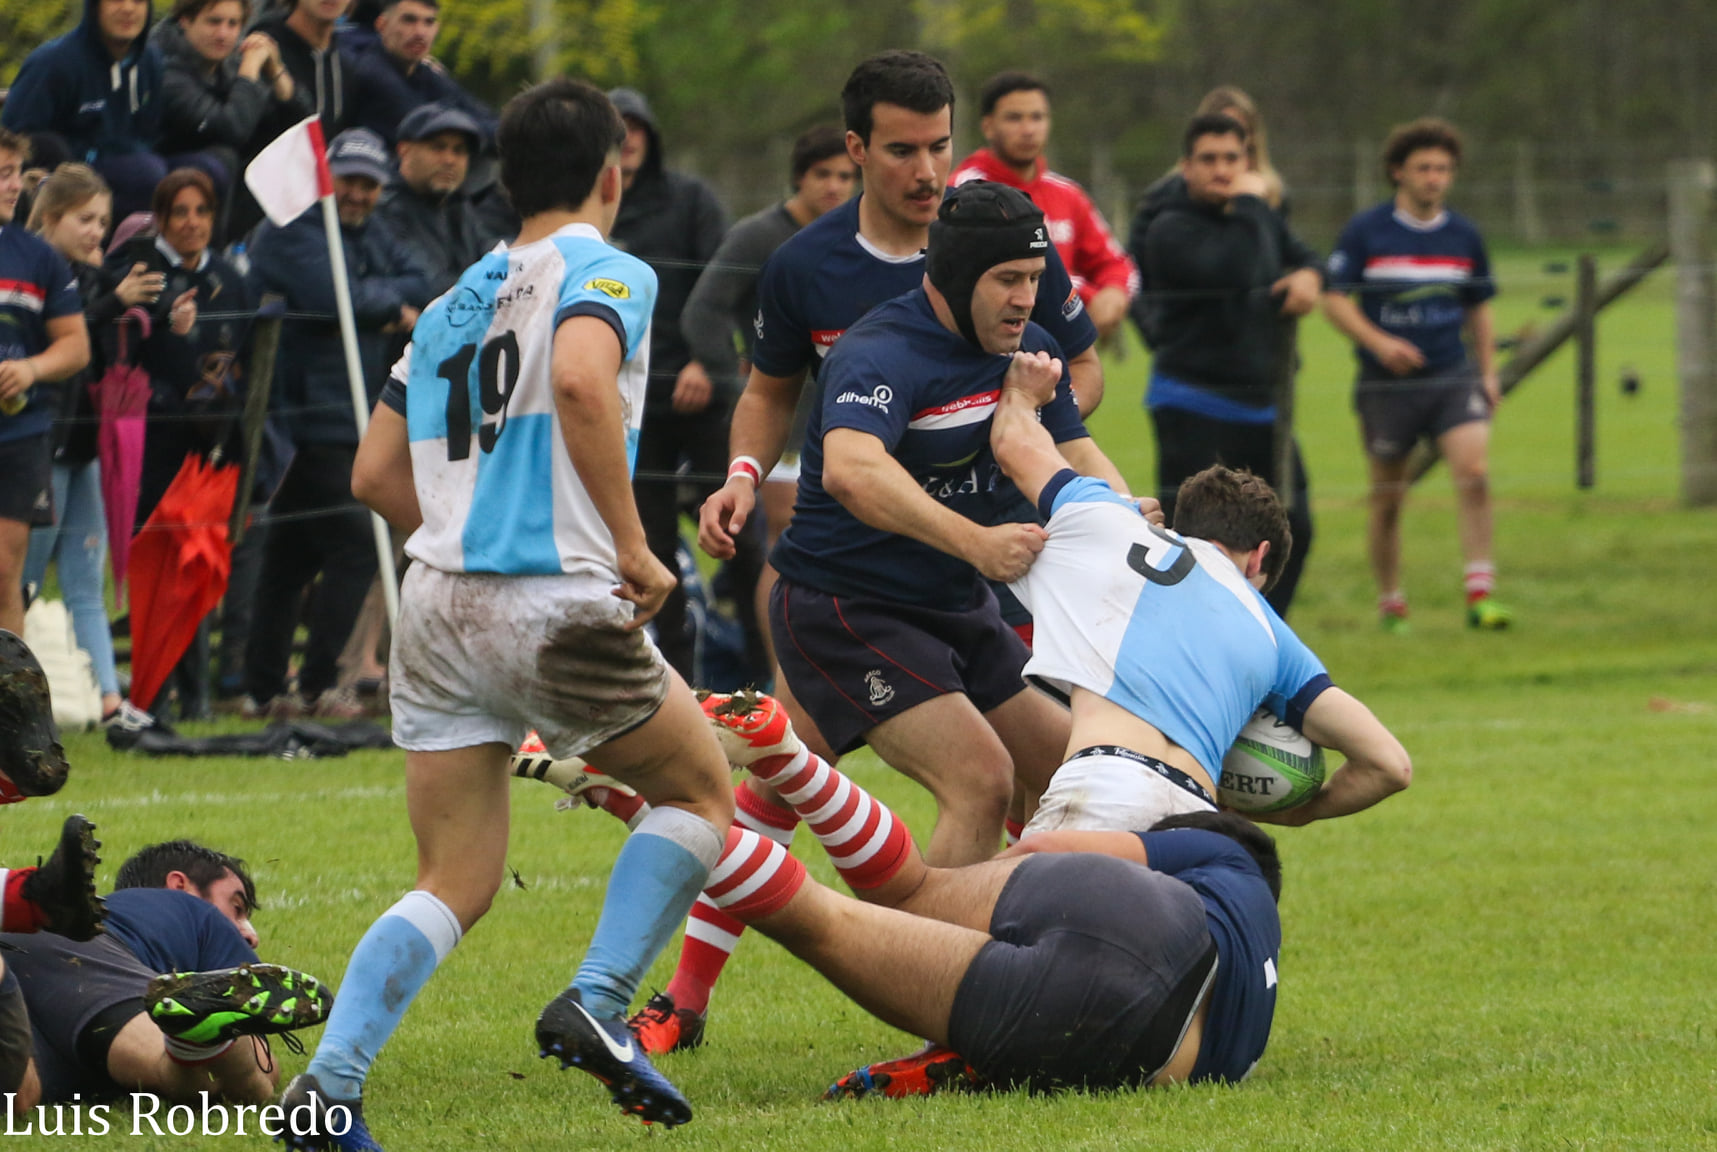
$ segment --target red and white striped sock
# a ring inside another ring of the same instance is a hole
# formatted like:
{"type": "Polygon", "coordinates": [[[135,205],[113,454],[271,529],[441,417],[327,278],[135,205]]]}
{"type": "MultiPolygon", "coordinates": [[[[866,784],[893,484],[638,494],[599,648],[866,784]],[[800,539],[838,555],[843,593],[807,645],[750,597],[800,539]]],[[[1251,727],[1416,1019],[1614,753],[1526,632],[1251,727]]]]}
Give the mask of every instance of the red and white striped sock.
{"type": "Polygon", "coordinates": [[[1467,605],[1470,605],[1492,594],[1495,582],[1495,567],[1492,561],[1476,561],[1465,566],[1464,575],[1464,585],[1467,605]]]}
{"type": "Polygon", "coordinates": [[[1025,826],[1024,822],[1009,817],[1004,820],[1004,832],[1006,845],[1010,847],[1017,844],[1021,839],[1025,826]]]}
{"type": "MultiPolygon", "coordinates": [[[[744,931],[744,925],[715,906],[706,896],[700,896],[689,915],[678,964],[667,990],[677,1007],[705,1013],[713,989],[744,931]]],[[[795,812],[760,796],[749,779],[735,788],[736,810],[734,824],[789,848],[800,817],[795,812]]]]}
{"type": "Polygon", "coordinates": [[[889,809],[830,764],[804,749],[794,756],[770,758],[786,762],[759,772],[769,761],[753,766],[752,772],[774,788],[808,826],[827,851],[837,871],[851,888],[858,890],[876,888],[895,876],[910,857],[913,847],[909,830],[889,809]]]}
{"type": "Polygon", "coordinates": [[[711,871],[704,893],[716,907],[738,920],[746,923],[769,916],[783,908],[799,890],[808,875],[803,865],[779,844],[747,829],[735,827],[730,829],[723,853],[711,871]]]}
{"type": "Polygon", "coordinates": [[[0,931],[19,933],[33,933],[41,930],[45,922],[45,918],[39,905],[23,896],[22,889],[25,882],[36,872],[36,868],[0,869],[0,893],[4,894],[0,901],[0,931]]]}

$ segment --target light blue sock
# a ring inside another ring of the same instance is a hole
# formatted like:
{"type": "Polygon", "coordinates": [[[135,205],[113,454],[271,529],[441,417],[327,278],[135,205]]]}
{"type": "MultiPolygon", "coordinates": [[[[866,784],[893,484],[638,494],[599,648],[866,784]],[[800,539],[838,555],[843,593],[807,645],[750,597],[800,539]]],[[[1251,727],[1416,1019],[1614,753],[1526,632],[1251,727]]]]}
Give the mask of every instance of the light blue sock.
{"type": "Polygon", "coordinates": [[[328,1097],[339,1100],[361,1099],[364,1080],[379,1050],[396,1029],[406,1009],[462,935],[456,915],[439,899],[426,891],[411,891],[377,919],[360,941],[350,959],[325,1030],[308,1068],[328,1097]]]}
{"type": "Polygon", "coordinates": [[[684,920],[722,850],[723,838],[708,821],[681,808],[654,807],[628,838],[617,858],[609,881],[600,919],[589,949],[572,982],[580,991],[583,1004],[598,1020],[624,1014],[649,967],[684,920]]]}

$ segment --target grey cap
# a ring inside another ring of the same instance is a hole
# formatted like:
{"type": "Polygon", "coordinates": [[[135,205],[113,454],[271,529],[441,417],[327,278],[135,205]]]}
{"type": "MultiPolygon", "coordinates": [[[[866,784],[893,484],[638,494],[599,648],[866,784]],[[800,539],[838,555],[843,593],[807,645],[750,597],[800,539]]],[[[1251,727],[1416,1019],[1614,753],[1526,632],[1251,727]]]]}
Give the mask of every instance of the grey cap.
{"type": "Polygon", "coordinates": [[[368,129],[358,128],[345,131],[336,136],[328,147],[328,163],[331,174],[336,177],[362,176],[371,178],[381,184],[387,184],[393,176],[386,144],[380,136],[368,129]]]}
{"type": "Polygon", "coordinates": [[[422,141],[443,132],[455,131],[467,135],[472,152],[479,150],[482,137],[481,129],[473,118],[458,108],[438,101],[417,107],[402,119],[397,130],[397,138],[406,141],[422,141]]]}

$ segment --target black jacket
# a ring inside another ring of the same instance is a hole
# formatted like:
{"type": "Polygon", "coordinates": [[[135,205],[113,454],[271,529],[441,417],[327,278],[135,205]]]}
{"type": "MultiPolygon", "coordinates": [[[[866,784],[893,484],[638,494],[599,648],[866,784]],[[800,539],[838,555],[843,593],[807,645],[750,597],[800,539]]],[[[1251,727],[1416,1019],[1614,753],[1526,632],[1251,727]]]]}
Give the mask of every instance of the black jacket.
{"type": "Polygon", "coordinates": [[[150,35],[164,62],[161,103],[162,135],[158,150],[164,155],[191,153],[213,146],[229,148],[243,156],[253,155],[268,140],[260,139],[265,117],[274,111],[280,121],[296,122],[310,115],[315,109],[303,90],[295,86],[293,101],[277,101],[268,82],[239,77],[240,55],[237,51],[210,71],[201,55],[188,43],[176,20],[163,20],[150,35]]]}
{"type": "Polygon", "coordinates": [[[103,374],[116,333],[116,322],[124,308],[118,297],[104,285],[99,266],[68,261],[77,277],[90,339],[91,361],[86,368],[58,383],[60,407],[52,438],[55,463],[78,466],[95,459],[98,454],[98,421],[90,388],[103,374]]]}
{"type": "MultiPolygon", "coordinates": [[[[252,293],[259,299],[265,291],[285,296],[290,317],[283,326],[271,404],[283,414],[295,444],[357,445],[358,440],[336,309],[332,272],[319,204],[282,229],[264,221],[250,249],[252,293]]],[[[383,223],[373,218],[362,227],[341,229],[365,386],[372,406],[391,365],[386,361],[390,335],[380,330],[397,319],[402,305],[422,308],[431,299],[428,272],[383,223]]]]}
{"type": "Polygon", "coordinates": [[[1260,407],[1272,403],[1276,372],[1279,299],[1271,295],[1269,286],[1286,274],[1307,267],[1321,271],[1321,260],[1261,198],[1239,196],[1226,208],[1193,200],[1182,187],[1179,194],[1164,204],[1144,235],[1142,268],[1153,300],[1150,326],[1156,372],[1225,395],[1238,402],[1260,407]]]}
{"type": "Polygon", "coordinates": [[[613,244],[650,264],[658,276],[658,293],[652,317],[649,391],[646,402],[653,410],[671,397],[676,377],[693,356],[680,329],[680,317],[703,268],[713,256],[727,230],[727,217],[712,188],[704,180],[665,169],[660,136],[647,105],[634,94],[631,101],[619,104],[621,112],[646,124],[650,142],[647,160],[624,195],[610,238],[613,244]]]}
{"type": "Polygon", "coordinates": [[[397,179],[383,193],[375,212],[375,219],[384,224],[414,256],[428,276],[432,297],[444,293],[470,265],[493,247],[502,237],[483,219],[461,189],[445,196],[419,192],[397,179]]]}

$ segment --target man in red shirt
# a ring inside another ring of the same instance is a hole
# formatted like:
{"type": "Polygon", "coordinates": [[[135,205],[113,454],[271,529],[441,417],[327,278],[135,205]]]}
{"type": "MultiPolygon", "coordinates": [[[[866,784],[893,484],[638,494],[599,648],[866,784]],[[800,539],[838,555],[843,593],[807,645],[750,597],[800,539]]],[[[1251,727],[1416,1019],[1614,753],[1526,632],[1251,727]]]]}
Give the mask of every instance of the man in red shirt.
{"type": "Polygon", "coordinates": [[[1085,192],[1075,181],[1049,170],[1043,156],[1050,130],[1049,90],[1044,82],[1025,73],[1009,71],[993,76],[980,94],[981,129],[988,145],[964,160],[953,173],[950,184],[958,185],[977,178],[1005,183],[1025,191],[1045,214],[1052,239],[1102,338],[1117,329],[1140,285],[1137,269],[1085,192]]]}

